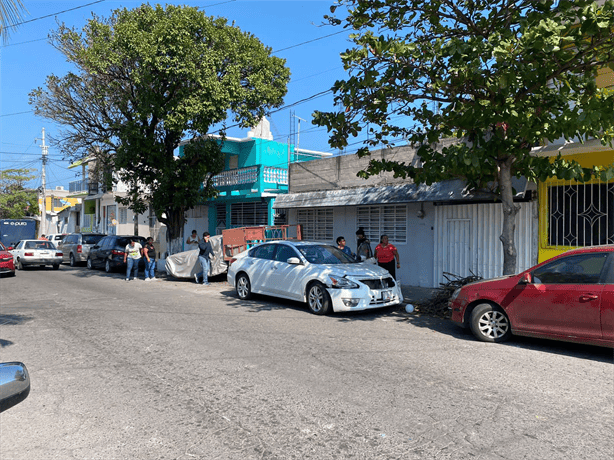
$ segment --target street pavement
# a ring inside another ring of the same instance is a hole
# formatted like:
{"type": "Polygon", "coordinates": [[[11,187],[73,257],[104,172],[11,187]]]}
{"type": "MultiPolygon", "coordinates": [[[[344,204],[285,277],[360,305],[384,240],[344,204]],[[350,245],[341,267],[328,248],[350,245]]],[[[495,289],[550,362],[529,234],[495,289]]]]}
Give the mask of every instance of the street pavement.
{"type": "Polygon", "coordinates": [[[401,307],[320,317],[310,314],[303,304],[261,297],[242,303],[221,277],[208,288],[189,280],[123,281],[122,275],[63,266],[58,271],[37,268],[18,272],[15,278],[0,278],[0,359],[25,361],[32,377],[32,392],[24,402],[0,415],[0,459],[238,459],[611,459],[614,455],[614,370],[612,349],[517,337],[507,344],[486,344],[475,340],[470,333],[445,320],[406,313],[401,307]]]}

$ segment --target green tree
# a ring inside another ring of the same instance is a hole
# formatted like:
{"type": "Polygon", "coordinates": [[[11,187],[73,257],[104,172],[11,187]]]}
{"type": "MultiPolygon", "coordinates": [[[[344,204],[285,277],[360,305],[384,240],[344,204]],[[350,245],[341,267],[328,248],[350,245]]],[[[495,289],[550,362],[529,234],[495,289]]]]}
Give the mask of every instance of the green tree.
{"type": "Polygon", "coordinates": [[[37,191],[25,188],[25,184],[37,176],[31,174],[35,170],[29,169],[8,169],[0,171],[0,219],[19,219],[28,216],[37,215],[39,211],[37,191]]]}
{"type": "Polygon", "coordinates": [[[6,43],[10,34],[10,31],[17,23],[23,19],[23,13],[27,12],[21,0],[0,0],[0,35],[4,43],[6,43]]]}
{"type": "Polygon", "coordinates": [[[514,273],[516,268],[516,249],[514,245],[514,220],[519,208],[513,201],[511,178],[523,175],[534,181],[555,177],[585,181],[598,174],[606,181],[614,177],[614,167],[584,169],[560,156],[554,159],[532,156],[531,147],[562,138],[580,140],[595,138],[611,145],[613,135],[614,95],[598,88],[595,83],[596,70],[614,63],[614,14],[612,1],[596,3],[583,0],[431,0],[340,0],[350,13],[342,20],[334,16],[326,17],[333,23],[354,29],[353,40],[356,45],[341,56],[350,77],[334,84],[335,102],[344,108],[338,112],[314,113],[315,124],[326,126],[331,133],[330,145],[342,148],[363,129],[368,129],[369,139],[359,151],[359,155],[368,155],[368,147],[383,144],[393,146],[396,138],[406,140],[416,147],[422,165],[371,160],[368,168],[359,174],[366,177],[384,170],[426,184],[453,178],[465,178],[470,189],[488,189],[502,202],[503,228],[504,274],[514,273]],[[456,142],[443,148],[436,143],[445,138],[456,138],[456,142]]]}
{"type": "Polygon", "coordinates": [[[63,153],[75,159],[87,156],[96,158],[99,171],[114,171],[114,178],[130,186],[127,197],[117,200],[142,213],[148,205],[152,206],[158,219],[166,225],[172,253],[180,249],[186,210],[217,194],[212,184],[212,177],[224,168],[220,142],[205,137],[215,125],[223,124],[220,134],[224,138],[226,121],[229,117],[243,127],[253,126],[270,109],[282,104],[289,76],[284,60],[271,56],[271,50],[252,35],[242,31],[222,18],[209,17],[196,8],[168,5],[164,7],[143,5],[133,10],[117,9],[109,19],[92,18],[81,32],[61,25],[52,37],[52,42],[79,71],[62,77],[48,76],[45,89],[38,88],[30,95],[37,114],[55,121],[66,128],[52,141],[63,153]],[[180,157],[175,154],[178,145],[186,136],[189,141],[180,157]]]}

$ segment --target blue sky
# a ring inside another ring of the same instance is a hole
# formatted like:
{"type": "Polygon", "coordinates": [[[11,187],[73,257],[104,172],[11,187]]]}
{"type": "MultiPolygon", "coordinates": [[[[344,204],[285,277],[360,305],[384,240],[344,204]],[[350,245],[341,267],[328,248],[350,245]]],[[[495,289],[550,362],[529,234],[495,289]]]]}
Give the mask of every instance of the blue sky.
{"type": "MultiPolygon", "coordinates": [[[[62,76],[72,69],[61,54],[50,45],[47,39],[48,33],[57,27],[57,20],[80,29],[93,14],[107,18],[117,8],[134,8],[146,2],[125,0],[107,0],[97,3],[93,0],[53,1],[25,1],[28,11],[23,24],[12,30],[8,43],[0,45],[0,169],[31,168],[36,170],[37,178],[28,185],[36,188],[40,185],[42,128],[51,136],[59,134],[59,127],[52,122],[35,116],[28,102],[29,91],[44,85],[46,77],[51,74],[62,76]]],[[[339,54],[351,46],[347,31],[342,32],[341,27],[323,26],[324,17],[333,1],[295,1],[225,0],[193,1],[150,2],[151,3],[190,5],[204,9],[207,15],[227,17],[243,30],[252,33],[273,50],[275,55],[286,59],[292,75],[283,105],[289,105],[329,89],[336,79],[345,78],[339,54]]],[[[270,118],[272,132],[276,140],[285,143],[290,130],[290,110],[305,121],[301,122],[300,148],[336,153],[327,144],[328,136],[325,129],[311,125],[311,116],[314,110],[332,110],[333,95],[329,93],[273,114],[270,118]]],[[[63,158],[60,152],[50,147],[46,175],[47,189],[63,185],[67,190],[69,181],[79,180],[78,171],[67,169],[69,162],[63,158]]],[[[228,136],[246,138],[246,130],[229,129],[228,136]]]]}

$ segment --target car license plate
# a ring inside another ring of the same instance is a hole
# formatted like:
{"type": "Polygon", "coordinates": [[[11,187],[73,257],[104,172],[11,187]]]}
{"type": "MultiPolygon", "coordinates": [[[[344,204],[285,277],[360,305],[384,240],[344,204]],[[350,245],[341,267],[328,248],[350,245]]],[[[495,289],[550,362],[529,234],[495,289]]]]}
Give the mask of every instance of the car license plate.
{"type": "Polygon", "coordinates": [[[381,296],[383,301],[389,301],[391,298],[391,292],[388,290],[384,291],[382,291],[381,296]]]}

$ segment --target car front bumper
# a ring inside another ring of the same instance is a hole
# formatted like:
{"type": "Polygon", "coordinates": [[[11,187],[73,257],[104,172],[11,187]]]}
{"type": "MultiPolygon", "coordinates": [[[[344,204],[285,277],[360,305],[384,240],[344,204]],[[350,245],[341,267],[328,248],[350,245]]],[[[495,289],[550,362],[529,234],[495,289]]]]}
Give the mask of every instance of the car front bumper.
{"type": "Polygon", "coordinates": [[[385,289],[371,289],[365,286],[362,286],[356,289],[348,289],[326,288],[329,294],[332,302],[333,312],[339,312],[356,311],[386,307],[397,305],[403,301],[403,296],[399,285],[385,289]]]}

